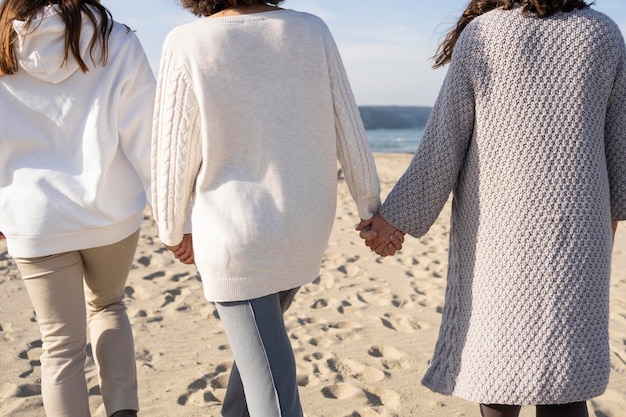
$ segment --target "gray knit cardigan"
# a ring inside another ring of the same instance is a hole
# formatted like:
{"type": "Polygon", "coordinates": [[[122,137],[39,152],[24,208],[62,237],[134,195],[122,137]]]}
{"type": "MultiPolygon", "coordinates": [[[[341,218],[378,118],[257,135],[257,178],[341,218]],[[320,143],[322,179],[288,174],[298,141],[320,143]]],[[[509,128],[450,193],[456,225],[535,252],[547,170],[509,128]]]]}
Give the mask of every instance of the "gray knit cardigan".
{"type": "Polygon", "coordinates": [[[448,278],[441,329],[434,356],[422,383],[434,391],[484,403],[521,404],[558,404],[585,400],[601,394],[607,386],[610,368],[608,337],[609,291],[612,244],[611,221],[626,220],[626,49],[618,27],[606,16],[589,8],[542,18],[521,15],[519,7],[508,11],[495,10],[478,17],[465,28],[458,42],[444,83],[413,160],[383,205],[380,214],[393,225],[415,237],[425,235],[453,191],[448,278]]]}

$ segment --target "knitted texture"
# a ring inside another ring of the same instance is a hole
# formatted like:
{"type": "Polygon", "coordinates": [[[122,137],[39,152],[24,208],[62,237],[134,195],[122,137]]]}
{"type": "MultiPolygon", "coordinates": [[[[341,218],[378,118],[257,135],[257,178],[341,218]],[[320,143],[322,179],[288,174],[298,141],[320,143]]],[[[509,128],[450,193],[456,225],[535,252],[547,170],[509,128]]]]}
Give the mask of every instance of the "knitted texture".
{"type": "Polygon", "coordinates": [[[341,165],[361,218],[370,218],[380,205],[378,176],[365,131],[336,46],[326,25],[314,15],[285,10],[245,15],[203,19],[174,29],[165,41],[159,76],[153,140],[153,205],[160,238],[168,245],[179,244],[184,232],[192,231],[196,264],[202,277],[206,297],[211,301],[233,301],[251,299],[304,285],[318,276],[322,258],[334,220],[337,189],[337,160],[341,165]],[[191,230],[185,230],[185,223],[191,214],[191,230]]]}
{"type": "Polygon", "coordinates": [[[610,369],[608,339],[608,302],[612,245],[611,220],[626,220],[626,55],[623,39],[616,25],[607,17],[590,9],[558,14],[546,19],[521,15],[519,7],[508,11],[495,10],[478,17],[464,30],[456,46],[447,76],[413,161],[381,207],[381,215],[398,228],[418,238],[427,232],[453,191],[448,280],[441,328],[433,359],[422,383],[436,391],[483,403],[522,404],[554,404],[581,401],[601,394],[606,388],[610,369]]]}

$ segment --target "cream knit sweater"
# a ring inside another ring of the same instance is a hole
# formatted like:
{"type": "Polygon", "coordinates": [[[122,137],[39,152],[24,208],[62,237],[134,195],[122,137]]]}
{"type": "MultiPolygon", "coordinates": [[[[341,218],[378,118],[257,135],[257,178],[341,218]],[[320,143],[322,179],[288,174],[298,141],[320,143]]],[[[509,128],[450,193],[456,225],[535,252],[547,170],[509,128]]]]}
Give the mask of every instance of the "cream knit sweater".
{"type": "Polygon", "coordinates": [[[626,52],[620,31],[609,18],[588,8],[547,18],[523,17],[517,8],[509,11],[496,10],[483,15],[467,26],[458,42],[447,76],[413,161],[382,206],[381,215],[398,228],[415,236],[425,235],[453,190],[448,282],[440,333],[433,359],[422,383],[433,390],[484,403],[523,404],[552,404],[582,401],[603,393],[610,371],[608,339],[609,287],[612,248],[611,220],[626,220],[626,52]]]}
{"type": "Polygon", "coordinates": [[[228,301],[250,299],[306,284],[316,278],[333,223],[336,206],[337,159],[343,167],[346,179],[361,218],[370,218],[379,206],[379,183],[367,138],[336,47],[326,25],[318,17],[289,10],[268,12],[220,18],[205,18],[174,29],[165,41],[159,77],[153,139],[153,208],[162,241],[170,245],[178,244],[182,238],[186,218],[191,210],[196,264],[202,277],[207,300],[228,301]]]}

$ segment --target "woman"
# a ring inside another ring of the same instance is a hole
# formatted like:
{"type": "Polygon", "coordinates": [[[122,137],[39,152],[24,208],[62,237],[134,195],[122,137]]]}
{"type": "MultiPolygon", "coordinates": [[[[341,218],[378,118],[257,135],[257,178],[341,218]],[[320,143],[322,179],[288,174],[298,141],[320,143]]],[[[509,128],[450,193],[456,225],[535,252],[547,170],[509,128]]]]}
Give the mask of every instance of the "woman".
{"type": "Polygon", "coordinates": [[[608,337],[609,287],[613,235],[618,222],[626,219],[626,51],[618,26],[580,0],[473,0],[443,43],[436,58],[436,66],[451,64],[419,147],[411,163],[390,194],[369,229],[365,223],[361,234],[371,248],[384,255],[386,236],[398,229],[416,237],[424,236],[453,191],[448,281],[442,323],[433,359],[422,383],[431,389],[481,403],[482,416],[517,416],[522,404],[537,405],[537,416],[587,416],[586,400],[601,394],[606,388],[610,367],[608,337]]]}
{"type": "Polygon", "coordinates": [[[362,219],[369,219],[379,206],[379,182],[369,146],[336,46],[325,24],[315,16],[277,7],[279,0],[182,0],[184,6],[204,19],[173,29],[165,41],[158,80],[153,147],[153,206],[161,240],[184,262],[195,262],[203,280],[206,299],[215,302],[235,358],[221,416],[303,416],[298,394],[294,357],[282,316],[300,287],[316,278],[333,223],[336,206],[337,158],[343,166],[345,177],[362,219]],[[191,214],[191,230],[184,225],[191,214]],[[193,230],[193,247],[188,233],[193,230]]]}
{"type": "Polygon", "coordinates": [[[8,251],[15,258],[35,310],[43,341],[41,360],[42,395],[46,414],[50,416],[86,417],[90,415],[87,386],[84,373],[87,316],[94,359],[99,370],[100,388],[107,415],[119,417],[135,416],[138,407],[133,338],[123,300],[125,284],[135,250],[150,183],[150,140],[155,81],[137,38],[128,28],[113,21],[109,12],[95,0],[4,0],[0,6],[0,185],[0,229],[6,237],[8,251]]]}

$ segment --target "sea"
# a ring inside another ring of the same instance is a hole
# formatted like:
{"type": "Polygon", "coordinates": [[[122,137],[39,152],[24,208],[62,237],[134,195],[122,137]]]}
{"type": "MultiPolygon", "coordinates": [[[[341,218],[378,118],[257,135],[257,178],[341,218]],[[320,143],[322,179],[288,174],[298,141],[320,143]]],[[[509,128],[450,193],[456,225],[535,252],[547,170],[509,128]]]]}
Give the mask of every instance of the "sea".
{"type": "Polygon", "coordinates": [[[366,130],[367,135],[373,152],[390,153],[415,153],[415,152],[424,132],[423,128],[414,128],[410,129],[386,129],[366,130]]]}

